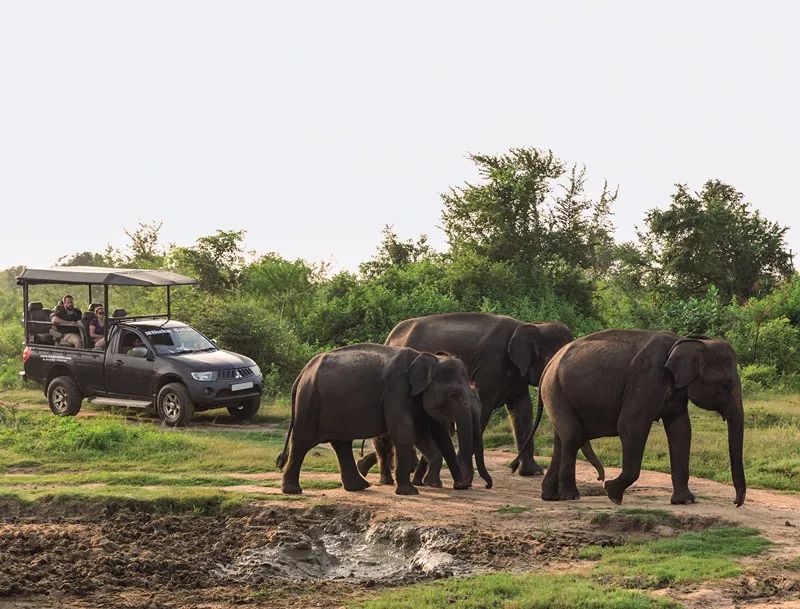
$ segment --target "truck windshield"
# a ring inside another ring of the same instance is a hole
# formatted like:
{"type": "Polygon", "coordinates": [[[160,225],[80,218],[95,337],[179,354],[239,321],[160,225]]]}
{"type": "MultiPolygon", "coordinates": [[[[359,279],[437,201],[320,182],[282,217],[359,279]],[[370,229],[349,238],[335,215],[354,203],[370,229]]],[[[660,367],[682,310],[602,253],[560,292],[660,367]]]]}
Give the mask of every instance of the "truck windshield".
{"type": "Polygon", "coordinates": [[[161,328],[145,331],[145,334],[158,354],[165,355],[211,350],[215,350],[216,346],[198,332],[192,328],[187,326],[170,328],[161,328]]]}

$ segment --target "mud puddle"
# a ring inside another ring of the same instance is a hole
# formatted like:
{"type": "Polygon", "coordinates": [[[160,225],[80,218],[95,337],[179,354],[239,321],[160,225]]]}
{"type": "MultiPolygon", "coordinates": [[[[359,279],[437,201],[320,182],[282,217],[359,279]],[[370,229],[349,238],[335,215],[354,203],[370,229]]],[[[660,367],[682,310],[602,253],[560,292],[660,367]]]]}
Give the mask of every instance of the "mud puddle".
{"type": "Polygon", "coordinates": [[[242,583],[256,584],[271,580],[306,581],[342,580],[357,583],[404,583],[420,579],[442,577],[468,573],[471,569],[467,563],[454,557],[453,553],[460,536],[445,528],[417,526],[407,522],[386,522],[370,524],[368,511],[320,522],[302,523],[308,525],[298,527],[294,521],[278,527],[264,547],[247,550],[230,563],[221,565],[214,570],[214,575],[220,579],[242,583]]]}

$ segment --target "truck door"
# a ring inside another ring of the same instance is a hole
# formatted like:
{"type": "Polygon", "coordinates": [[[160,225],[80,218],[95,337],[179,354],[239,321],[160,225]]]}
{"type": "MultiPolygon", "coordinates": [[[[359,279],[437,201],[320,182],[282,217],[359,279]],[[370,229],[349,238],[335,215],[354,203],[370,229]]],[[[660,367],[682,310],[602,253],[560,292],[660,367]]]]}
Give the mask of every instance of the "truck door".
{"type": "Polygon", "coordinates": [[[153,349],[139,332],[131,328],[119,327],[114,333],[115,335],[108,348],[105,367],[105,379],[109,395],[151,400],[155,365],[151,358],[135,357],[127,353],[137,344],[146,346],[151,354],[153,349]]]}

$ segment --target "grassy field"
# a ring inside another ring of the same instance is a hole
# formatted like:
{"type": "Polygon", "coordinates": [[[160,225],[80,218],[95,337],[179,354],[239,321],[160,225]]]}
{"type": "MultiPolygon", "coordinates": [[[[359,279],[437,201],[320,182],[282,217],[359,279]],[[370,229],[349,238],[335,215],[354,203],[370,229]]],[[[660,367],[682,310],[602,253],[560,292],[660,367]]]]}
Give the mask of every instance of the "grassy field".
{"type": "MultiPolygon", "coordinates": [[[[286,400],[264,405],[251,429],[239,426],[235,429],[209,423],[230,423],[224,411],[204,413],[197,418],[205,424],[174,430],[137,411],[83,407],[94,416],[59,419],[50,413],[39,390],[19,390],[0,393],[0,503],[65,502],[126,500],[148,503],[149,509],[171,513],[215,514],[258,500],[309,501],[301,497],[253,492],[255,487],[278,487],[275,459],[283,446],[289,410],[286,400]],[[254,479],[251,474],[269,474],[254,479]]],[[[771,544],[752,529],[729,527],[682,533],[679,537],[605,547],[583,547],[580,568],[573,574],[485,574],[381,591],[369,600],[352,605],[358,609],[445,608],[545,608],[588,607],[628,609],[680,607],[674,601],[652,594],[651,589],[733,577],[743,573],[739,558],[764,552],[771,544]]],[[[750,486],[800,492],[800,395],[753,399],[746,401],[746,472],[750,486]]],[[[693,435],[692,474],[725,482],[730,480],[725,425],[719,417],[692,407],[693,435]]],[[[654,425],[643,464],[648,469],[670,471],[666,439],[659,424],[654,425]]],[[[513,440],[505,413],[496,412],[485,435],[488,447],[508,448],[511,461],[513,440]]],[[[659,524],[673,524],[671,512],[638,508],[615,511],[641,521],[640,531],[659,524]]],[[[309,453],[304,466],[306,471],[337,473],[334,452],[322,446],[309,453]]],[[[595,450],[607,466],[620,463],[619,440],[612,438],[595,442],[595,450]]],[[[551,428],[545,418],[537,438],[537,451],[546,465],[551,448],[551,428]]],[[[339,487],[338,476],[304,477],[305,489],[326,489],[339,487]]],[[[501,515],[520,515],[532,510],[528,506],[508,504],[497,508],[501,515]]],[[[595,515],[596,525],[609,515],[605,512],[595,515]]],[[[786,569],[800,569],[796,559],[786,569]]]]}
{"type": "MultiPolygon", "coordinates": [[[[248,484],[275,486],[275,480],[247,481],[236,474],[275,472],[275,460],[283,445],[289,410],[286,400],[264,405],[258,416],[253,431],[231,430],[211,425],[175,430],[166,428],[135,410],[98,410],[95,417],[59,418],[50,415],[40,391],[31,389],[0,392],[0,471],[15,472],[15,476],[0,478],[0,492],[29,496],[79,487],[88,493],[136,495],[155,492],[151,487],[169,487],[171,493],[197,493],[201,490],[248,484]]],[[[745,466],[749,486],[800,492],[800,395],[755,398],[746,401],[745,466]]],[[[730,479],[725,422],[717,415],[691,406],[693,429],[691,475],[729,483],[730,479]]],[[[654,423],[642,467],[668,473],[669,461],[666,438],[660,423],[654,423]]],[[[485,435],[487,448],[513,447],[513,438],[505,413],[501,409],[494,414],[485,435]]],[[[337,472],[335,455],[323,445],[310,453],[303,466],[306,471],[337,472]]],[[[595,450],[606,465],[621,465],[620,443],[615,437],[594,441],[595,450]]],[[[536,451],[546,464],[552,447],[552,430],[545,416],[537,436],[536,451]]],[[[225,410],[202,413],[197,419],[208,423],[224,416],[225,410]]],[[[336,486],[336,481],[308,481],[307,488],[328,488],[336,486]]]]}

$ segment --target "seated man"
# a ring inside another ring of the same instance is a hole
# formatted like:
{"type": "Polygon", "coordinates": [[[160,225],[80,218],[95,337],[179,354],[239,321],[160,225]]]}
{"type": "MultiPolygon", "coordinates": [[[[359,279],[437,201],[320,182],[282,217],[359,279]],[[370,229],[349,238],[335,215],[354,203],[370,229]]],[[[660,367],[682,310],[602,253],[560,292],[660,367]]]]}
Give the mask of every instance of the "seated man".
{"type": "Polygon", "coordinates": [[[51,317],[53,324],[50,333],[62,344],[71,346],[75,348],[82,348],[82,342],[79,329],[77,323],[82,317],[82,312],[74,306],[74,298],[70,295],[65,295],[63,299],[57,306],[51,317]]]}
{"type": "Polygon", "coordinates": [[[130,346],[126,352],[126,355],[133,356],[133,349],[139,347],[145,347],[144,343],[138,335],[134,335],[130,346]]]}

